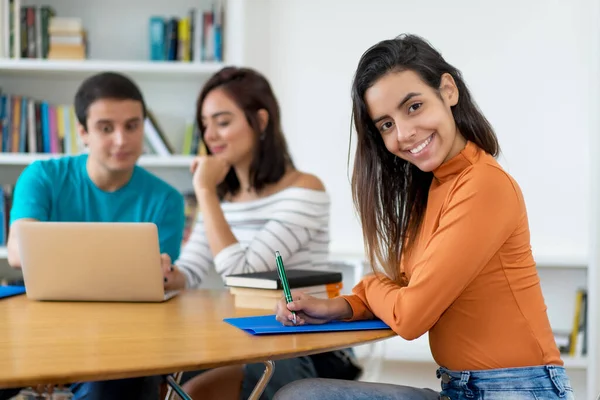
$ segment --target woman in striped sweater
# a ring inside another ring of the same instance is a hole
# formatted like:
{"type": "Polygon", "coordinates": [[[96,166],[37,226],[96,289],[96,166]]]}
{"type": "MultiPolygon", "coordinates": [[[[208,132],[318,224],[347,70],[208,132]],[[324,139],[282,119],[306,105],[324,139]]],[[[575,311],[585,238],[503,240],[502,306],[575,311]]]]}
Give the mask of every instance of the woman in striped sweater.
{"type": "MultiPolygon", "coordinates": [[[[200,211],[192,233],[174,266],[169,261],[165,263],[165,289],[196,288],[213,268],[223,277],[232,274],[276,270],[274,251],[280,251],[287,268],[317,268],[327,263],[329,238],[329,216],[330,200],[321,181],[315,176],[297,170],[294,166],[281,128],[279,106],[268,81],[261,74],[249,69],[228,67],[215,74],[204,86],[197,103],[197,122],[209,155],[197,157],[192,166],[194,188],[200,211]]],[[[262,363],[214,369],[203,373],[185,383],[184,388],[192,397],[228,399],[247,398],[265,369],[262,363]]],[[[274,374],[261,399],[270,399],[278,389],[287,383],[303,378],[319,376],[319,367],[310,356],[277,361],[274,374]]],[[[347,366],[351,370],[346,352],[329,352],[331,365],[347,366]]]]}

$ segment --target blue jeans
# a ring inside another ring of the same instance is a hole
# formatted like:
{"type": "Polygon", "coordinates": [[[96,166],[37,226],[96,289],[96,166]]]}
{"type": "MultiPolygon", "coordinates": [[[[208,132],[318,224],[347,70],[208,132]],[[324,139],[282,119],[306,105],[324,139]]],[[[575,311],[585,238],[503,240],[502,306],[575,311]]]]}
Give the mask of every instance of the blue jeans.
{"type": "Polygon", "coordinates": [[[451,371],[444,368],[438,368],[437,375],[442,381],[442,393],[429,389],[423,389],[397,385],[322,379],[309,379],[293,382],[276,393],[275,400],[291,400],[327,398],[329,400],[489,400],[574,400],[574,395],[564,368],[557,366],[538,366],[532,367],[474,371],[451,371]]]}
{"type": "Polygon", "coordinates": [[[107,399],[116,400],[120,399],[127,400],[137,399],[142,400],[159,400],[159,390],[162,379],[160,376],[152,376],[148,377],[132,378],[114,380],[91,382],[76,383],[71,385],[70,389],[73,394],[72,400],[98,400],[107,399]]]}
{"type": "Polygon", "coordinates": [[[442,399],[463,400],[476,400],[480,399],[495,400],[513,399],[518,400],[556,400],[560,399],[567,400],[574,400],[574,394],[569,380],[563,367],[550,365],[542,366],[489,370],[454,372],[441,367],[437,372],[437,376],[442,379],[442,399]]]}

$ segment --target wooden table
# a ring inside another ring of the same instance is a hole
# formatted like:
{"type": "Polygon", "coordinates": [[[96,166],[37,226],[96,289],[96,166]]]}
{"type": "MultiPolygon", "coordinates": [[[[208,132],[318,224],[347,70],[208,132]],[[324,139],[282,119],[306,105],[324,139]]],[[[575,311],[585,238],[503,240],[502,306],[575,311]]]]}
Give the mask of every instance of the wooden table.
{"type": "Polygon", "coordinates": [[[228,291],[185,291],[166,303],[103,303],[37,302],[21,296],[0,300],[0,388],[114,379],[154,375],[264,361],[268,368],[252,396],[258,398],[272,373],[272,360],[282,359],[334,350],[384,339],[396,335],[390,330],[357,331],[349,332],[290,334],[267,336],[253,336],[224,322],[222,318],[271,313],[265,310],[236,309],[228,291]]]}

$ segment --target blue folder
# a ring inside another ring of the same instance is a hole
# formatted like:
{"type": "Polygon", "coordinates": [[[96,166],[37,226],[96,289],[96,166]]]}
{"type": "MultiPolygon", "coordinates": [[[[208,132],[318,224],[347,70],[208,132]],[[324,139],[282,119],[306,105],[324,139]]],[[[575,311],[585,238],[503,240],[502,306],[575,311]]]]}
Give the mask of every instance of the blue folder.
{"type": "Polygon", "coordinates": [[[371,330],[386,329],[391,329],[387,325],[380,320],[369,320],[345,322],[335,321],[323,324],[315,325],[285,326],[275,319],[275,315],[268,315],[264,316],[259,316],[232,318],[223,319],[224,321],[232,325],[253,335],[281,334],[292,333],[324,332],[337,331],[371,330]]]}
{"type": "Polygon", "coordinates": [[[0,299],[13,296],[22,294],[26,292],[25,286],[1,286],[0,284],[0,299]]]}

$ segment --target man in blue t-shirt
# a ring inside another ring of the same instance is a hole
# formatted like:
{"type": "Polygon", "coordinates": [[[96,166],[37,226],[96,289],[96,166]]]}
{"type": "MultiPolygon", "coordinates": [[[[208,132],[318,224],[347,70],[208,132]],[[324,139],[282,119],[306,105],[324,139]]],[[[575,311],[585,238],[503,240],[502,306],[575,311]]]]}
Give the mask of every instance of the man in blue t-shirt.
{"type": "MultiPolygon", "coordinates": [[[[84,80],[75,97],[75,112],[78,122],[78,134],[88,150],[88,154],[69,156],[32,163],[24,170],[16,183],[10,217],[11,226],[7,245],[9,265],[19,268],[21,264],[16,239],[20,220],[91,222],[152,222],[157,225],[161,252],[169,256],[170,260],[176,260],[179,255],[184,225],[184,198],[176,189],[135,164],[143,151],[146,108],[140,89],[125,76],[114,73],[102,73],[84,80]]],[[[75,399],[158,399],[160,379],[156,377],[148,377],[99,382],[77,383],[71,386],[75,399]]]]}

